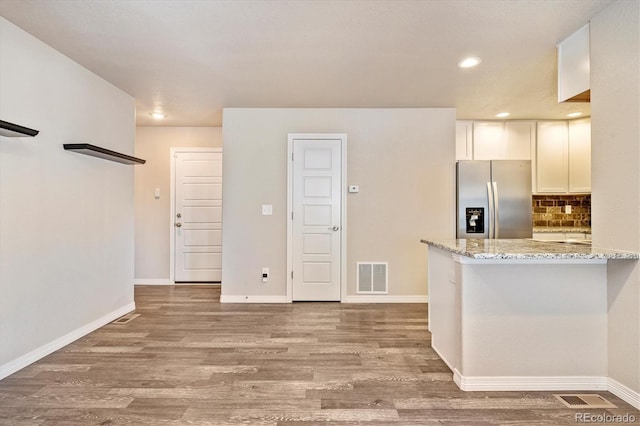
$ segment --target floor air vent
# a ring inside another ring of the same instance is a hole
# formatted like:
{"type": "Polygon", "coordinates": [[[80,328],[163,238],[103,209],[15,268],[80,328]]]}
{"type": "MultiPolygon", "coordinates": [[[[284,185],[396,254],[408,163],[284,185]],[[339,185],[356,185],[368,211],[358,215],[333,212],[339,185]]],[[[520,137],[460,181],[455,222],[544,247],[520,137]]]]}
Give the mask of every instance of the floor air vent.
{"type": "Polygon", "coordinates": [[[388,277],[388,262],[357,262],[357,293],[363,294],[388,294],[388,289],[387,285],[388,277]]]}
{"type": "Polygon", "coordinates": [[[141,315],[133,312],[131,312],[113,321],[112,324],[126,324],[128,323],[139,316],[141,315]]]}
{"type": "Polygon", "coordinates": [[[553,394],[557,399],[569,408],[574,408],[578,409],[585,408],[618,408],[598,394],[553,394]]]}

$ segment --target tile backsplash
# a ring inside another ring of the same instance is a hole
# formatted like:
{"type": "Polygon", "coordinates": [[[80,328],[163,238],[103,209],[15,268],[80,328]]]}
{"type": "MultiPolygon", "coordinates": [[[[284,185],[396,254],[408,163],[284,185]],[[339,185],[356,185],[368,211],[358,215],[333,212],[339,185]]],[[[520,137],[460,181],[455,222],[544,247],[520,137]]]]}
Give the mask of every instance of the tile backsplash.
{"type": "Polygon", "coordinates": [[[533,221],[533,226],[538,227],[582,227],[591,226],[591,194],[583,194],[579,195],[532,195],[533,221]],[[565,213],[565,205],[571,205],[571,213],[565,213]]]}

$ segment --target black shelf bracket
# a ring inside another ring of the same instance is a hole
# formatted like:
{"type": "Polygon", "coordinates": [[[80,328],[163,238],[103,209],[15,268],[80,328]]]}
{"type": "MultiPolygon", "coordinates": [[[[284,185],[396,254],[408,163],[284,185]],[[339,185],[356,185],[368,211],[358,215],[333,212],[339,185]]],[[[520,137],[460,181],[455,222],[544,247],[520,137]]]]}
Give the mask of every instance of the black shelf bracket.
{"type": "Polygon", "coordinates": [[[0,136],[11,137],[36,136],[39,132],[39,131],[12,123],[0,120],[0,136]]]}
{"type": "Polygon", "coordinates": [[[100,147],[84,143],[78,144],[64,144],[64,149],[100,158],[125,164],[144,164],[146,160],[120,153],[100,147]]]}

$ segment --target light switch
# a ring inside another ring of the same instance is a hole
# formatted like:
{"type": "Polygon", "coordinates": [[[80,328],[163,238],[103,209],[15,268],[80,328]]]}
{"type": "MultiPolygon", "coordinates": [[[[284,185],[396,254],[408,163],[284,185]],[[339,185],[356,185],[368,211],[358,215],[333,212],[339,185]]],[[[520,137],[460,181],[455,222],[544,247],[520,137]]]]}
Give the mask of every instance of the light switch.
{"type": "Polygon", "coordinates": [[[565,214],[571,214],[572,212],[572,206],[570,205],[565,205],[565,214]]]}
{"type": "Polygon", "coordinates": [[[349,193],[358,193],[359,191],[359,185],[349,185],[348,190],[349,193]]]}
{"type": "Polygon", "coordinates": [[[273,214],[272,205],[262,205],[262,215],[271,215],[273,214]]]}
{"type": "Polygon", "coordinates": [[[154,195],[155,199],[159,199],[160,197],[160,188],[155,188],[154,195]]]}

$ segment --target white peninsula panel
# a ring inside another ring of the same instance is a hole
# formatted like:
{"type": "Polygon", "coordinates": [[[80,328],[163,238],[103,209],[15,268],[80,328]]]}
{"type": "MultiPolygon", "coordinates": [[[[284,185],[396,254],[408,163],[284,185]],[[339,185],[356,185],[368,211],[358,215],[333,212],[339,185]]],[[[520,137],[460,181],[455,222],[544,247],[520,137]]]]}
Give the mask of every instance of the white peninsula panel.
{"type": "Polygon", "coordinates": [[[462,390],[607,390],[607,262],[611,259],[638,260],[638,254],[605,249],[526,240],[456,240],[437,242],[423,240],[429,247],[429,322],[433,347],[453,371],[455,381],[462,390]]]}

